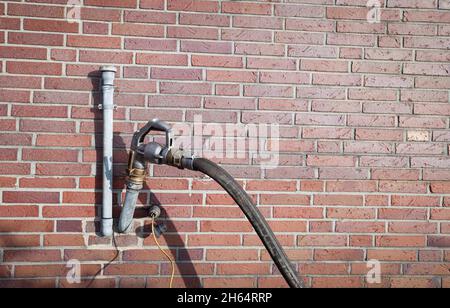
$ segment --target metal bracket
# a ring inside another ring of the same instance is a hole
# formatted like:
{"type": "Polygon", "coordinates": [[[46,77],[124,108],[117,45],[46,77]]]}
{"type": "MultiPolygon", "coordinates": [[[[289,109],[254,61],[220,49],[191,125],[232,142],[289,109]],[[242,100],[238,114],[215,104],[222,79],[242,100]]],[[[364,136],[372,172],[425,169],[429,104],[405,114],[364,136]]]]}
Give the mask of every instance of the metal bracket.
{"type": "Polygon", "coordinates": [[[109,106],[106,108],[104,108],[103,104],[98,104],[98,109],[101,110],[112,110],[117,111],[118,107],[118,105],[113,105],[109,106]]]}

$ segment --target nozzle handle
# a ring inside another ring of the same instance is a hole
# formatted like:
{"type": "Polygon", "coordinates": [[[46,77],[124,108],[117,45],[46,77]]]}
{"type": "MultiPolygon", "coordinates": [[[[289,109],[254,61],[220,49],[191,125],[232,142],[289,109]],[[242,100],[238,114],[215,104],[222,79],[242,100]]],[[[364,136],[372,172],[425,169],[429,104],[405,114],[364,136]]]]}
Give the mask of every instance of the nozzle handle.
{"type": "Polygon", "coordinates": [[[155,131],[166,132],[166,148],[170,148],[172,145],[171,126],[167,123],[156,118],[147,123],[147,124],[134,134],[131,145],[131,150],[137,150],[139,146],[143,143],[145,138],[152,130],[155,131]]]}

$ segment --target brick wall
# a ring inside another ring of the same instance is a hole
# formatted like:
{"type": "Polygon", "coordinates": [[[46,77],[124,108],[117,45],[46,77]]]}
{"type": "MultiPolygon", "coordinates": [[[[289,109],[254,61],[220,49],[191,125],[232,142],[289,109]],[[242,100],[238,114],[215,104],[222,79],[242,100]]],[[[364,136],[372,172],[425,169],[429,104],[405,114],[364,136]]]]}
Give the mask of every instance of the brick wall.
{"type": "MultiPolygon", "coordinates": [[[[170,269],[149,235],[149,222],[139,210],[135,233],[115,237],[120,253],[108,267],[102,268],[116,256],[112,240],[97,236],[95,221],[101,201],[101,113],[98,109],[98,66],[109,63],[118,66],[115,123],[116,204],[122,191],[130,134],[148,120],[156,116],[171,123],[191,122],[196,114],[202,114],[205,122],[232,123],[280,123],[281,133],[280,167],[264,170],[252,159],[219,160],[252,194],[309,286],[450,287],[450,161],[449,154],[450,22],[450,0],[381,0],[381,23],[368,23],[366,0],[191,1],[185,0],[83,0],[80,22],[69,23],[64,15],[75,10],[63,0],[0,1],[0,286],[29,286],[68,287],[66,261],[73,259],[81,260],[82,286],[167,286],[170,269]],[[369,259],[381,260],[382,284],[368,284],[365,278],[369,259]]],[[[285,285],[248,222],[220,188],[197,174],[154,165],[139,204],[160,203],[164,208],[168,231],[160,242],[169,245],[178,262],[176,286],[276,287],[285,285]]]]}

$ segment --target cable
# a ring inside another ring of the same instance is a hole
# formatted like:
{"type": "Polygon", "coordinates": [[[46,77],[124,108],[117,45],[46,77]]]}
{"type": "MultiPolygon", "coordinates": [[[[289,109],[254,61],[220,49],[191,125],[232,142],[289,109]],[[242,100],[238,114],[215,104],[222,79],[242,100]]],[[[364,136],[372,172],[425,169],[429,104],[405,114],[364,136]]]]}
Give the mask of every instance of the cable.
{"type": "Polygon", "coordinates": [[[115,235],[115,231],[113,229],[113,233],[112,237],[115,250],[116,253],[113,259],[112,259],[106,264],[102,267],[100,267],[100,268],[87,285],[86,288],[90,288],[92,284],[100,273],[103,271],[110,265],[115,261],[116,261],[120,254],[120,251],[117,244],[115,235]]]}
{"type": "Polygon", "coordinates": [[[170,261],[172,270],[169,286],[169,288],[172,288],[175,272],[175,263],[171,256],[161,247],[157,239],[155,232],[155,221],[153,216],[151,219],[152,231],[153,237],[155,242],[157,246],[160,250],[166,257],[169,261],[170,261]]]}

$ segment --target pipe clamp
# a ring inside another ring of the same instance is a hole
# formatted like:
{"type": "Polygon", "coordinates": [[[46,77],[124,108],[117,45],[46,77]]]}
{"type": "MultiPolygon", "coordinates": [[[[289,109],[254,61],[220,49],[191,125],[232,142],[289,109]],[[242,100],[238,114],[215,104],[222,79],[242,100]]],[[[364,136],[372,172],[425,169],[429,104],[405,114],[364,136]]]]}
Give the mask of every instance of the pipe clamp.
{"type": "Polygon", "coordinates": [[[116,105],[108,105],[98,104],[98,109],[101,110],[115,110],[115,112],[118,108],[118,106],[116,105]]]}

